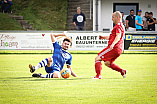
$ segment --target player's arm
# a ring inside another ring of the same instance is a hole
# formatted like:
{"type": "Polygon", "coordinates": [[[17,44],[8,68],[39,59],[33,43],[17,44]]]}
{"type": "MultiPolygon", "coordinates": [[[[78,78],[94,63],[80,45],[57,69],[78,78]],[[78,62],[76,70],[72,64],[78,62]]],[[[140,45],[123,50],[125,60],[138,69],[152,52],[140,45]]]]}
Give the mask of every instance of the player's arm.
{"type": "Polygon", "coordinates": [[[77,76],[74,72],[71,67],[71,65],[67,65],[67,68],[70,69],[71,73],[72,76],[77,77],[77,76]]]}
{"type": "Polygon", "coordinates": [[[140,26],[144,26],[143,25],[138,23],[138,20],[136,20],[136,24],[140,26]]]}
{"type": "Polygon", "coordinates": [[[111,45],[110,48],[110,50],[112,50],[115,44],[120,40],[121,36],[121,31],[120,33],[116,33],[116,35],[115,39],[111,45]]]}
{"type": "Polygon", "coordinates": [[[99,39],[104,39],[109,40],[109,36],[103,36],[99,35],[99,39]]]}
{"type": "Polygon", "coordinates": [[[52,42],[56,42],[56,37],[62,36],[66,36],[64,33],[62,34],[51,34],[51,38],[52,42]]]}

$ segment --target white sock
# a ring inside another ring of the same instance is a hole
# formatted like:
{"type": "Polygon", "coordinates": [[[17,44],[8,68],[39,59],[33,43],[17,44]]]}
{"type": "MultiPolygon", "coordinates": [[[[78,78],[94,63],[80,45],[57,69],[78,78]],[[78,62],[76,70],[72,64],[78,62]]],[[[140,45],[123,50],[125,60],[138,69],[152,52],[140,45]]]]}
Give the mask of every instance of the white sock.
{"type": "Polygon", "coordinates": [[[39,69],[40,67],[41,69],[41,65],[39,63],[35,66],[35,70],[39,69]]]}
{"type": "Polygon", "coordinates": [[[39,77],[43,78],[46,78],[46,75],[42,75],[39,77]]]}

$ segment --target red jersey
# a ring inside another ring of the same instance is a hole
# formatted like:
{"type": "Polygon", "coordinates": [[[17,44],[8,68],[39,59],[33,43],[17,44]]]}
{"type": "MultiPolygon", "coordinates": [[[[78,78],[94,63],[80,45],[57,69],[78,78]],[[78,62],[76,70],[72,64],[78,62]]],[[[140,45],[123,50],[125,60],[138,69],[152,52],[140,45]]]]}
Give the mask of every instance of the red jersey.
{"type": "Polygon", "coordinates": [[[124,39],[125,35],[125,28],[123,24],[122,23],[122,22],[118,23],[114,26],[114,27],[111,33],[109,38],[108,45],[109,46],[112,44],[115,39],[116,35],[116,33],[121,33],[121,37],[119,41],[115,44],[114,48],[117,48],[122,50],[123,46],[124,39]]]}

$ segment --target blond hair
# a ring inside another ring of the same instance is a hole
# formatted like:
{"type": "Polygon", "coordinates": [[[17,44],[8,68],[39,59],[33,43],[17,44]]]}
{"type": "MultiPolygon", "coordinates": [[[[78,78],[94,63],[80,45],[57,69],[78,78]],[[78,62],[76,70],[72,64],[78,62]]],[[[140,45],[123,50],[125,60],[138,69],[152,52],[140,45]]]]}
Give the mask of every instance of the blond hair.
{"type": "Polygon", "coordinates": [[[122,15],[121,15],[120,11],[115,11],[117,12],[114,12],[115,17],[120,17],[118,18],[122,19],[122,15]]]}

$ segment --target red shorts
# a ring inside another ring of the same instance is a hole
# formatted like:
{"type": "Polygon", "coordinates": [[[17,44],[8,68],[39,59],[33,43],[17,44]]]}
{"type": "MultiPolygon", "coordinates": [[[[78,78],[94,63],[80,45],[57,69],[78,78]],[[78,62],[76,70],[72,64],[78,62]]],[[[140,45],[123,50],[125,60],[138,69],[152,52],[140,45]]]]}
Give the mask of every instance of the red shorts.
{"type": "Polygon", "coordinates": [[[117,49],[113,48],[114,49],[110,50],[110,47],[108,47],[104,48],[99,54],[98,52],[98,55],[104,62],[106,61],[110,61],[108,62],[113,63],[115,60],[117,58],[121,55],[122,51],[121,49],[117,49]]]}

